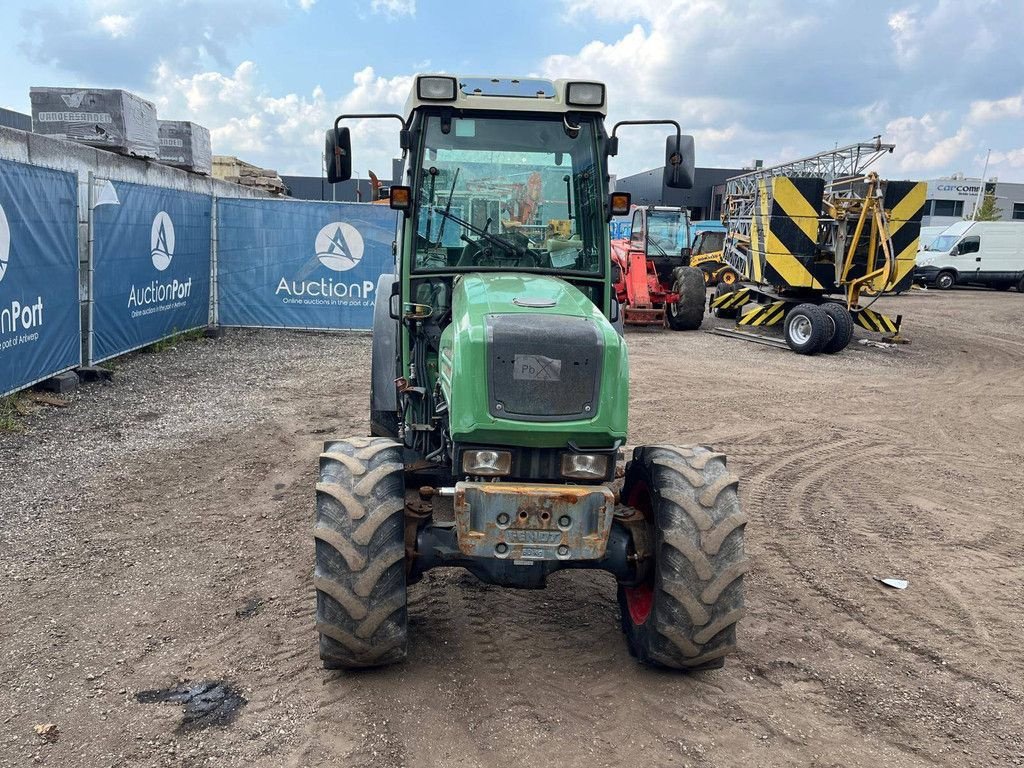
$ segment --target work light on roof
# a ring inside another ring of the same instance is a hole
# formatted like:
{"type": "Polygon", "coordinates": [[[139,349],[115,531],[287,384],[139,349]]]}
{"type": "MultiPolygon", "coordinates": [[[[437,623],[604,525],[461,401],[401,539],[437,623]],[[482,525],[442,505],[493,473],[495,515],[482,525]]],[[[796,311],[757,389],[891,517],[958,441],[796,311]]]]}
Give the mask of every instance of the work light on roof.
{"type": "Polygon", "coordinates": [[[456,90],[457,84],[455,78],[434,76],[427,76],[417,78],[417,94],[419,99],[427,101],[454,101],[456,97],[456,90]]]}
{"type": "Polygon", "coordinates": [[[605,94],[605,87],[602,83],[586,82],[569,82],[566,87],[566,102],[571,106],[599,107],[604,104],[605,94]]]}

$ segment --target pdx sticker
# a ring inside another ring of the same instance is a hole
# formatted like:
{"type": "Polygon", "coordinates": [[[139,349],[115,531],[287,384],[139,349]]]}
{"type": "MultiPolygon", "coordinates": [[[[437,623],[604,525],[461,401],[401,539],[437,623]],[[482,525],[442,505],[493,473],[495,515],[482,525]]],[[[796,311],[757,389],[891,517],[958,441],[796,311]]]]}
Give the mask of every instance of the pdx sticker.
{"type": "Polygon", "coordinates": [[[334,271],[340,272],[349,270],[357,266],[363,257],[364,245],[362,236],[354,226],[343,222],[334,222],[323,227],[316,236],[315,245],[316,255],[323,265],[334,271]]]}
{"type": "Polygon", "coordinates": [[[6,273],[9,259],[10,243],[10,228],[4,211],[2,206],[0,206],[0,281],[2,281],[6,273]]]}
{"type": "Polygon", "coordinates": [[[175,234],[172,220],[166,212],[160,211],[154,219],[151,230],[151,256],[154,267],[160,271],[164,271],[170,264],[173,256],[175,244],[175,234]]]}

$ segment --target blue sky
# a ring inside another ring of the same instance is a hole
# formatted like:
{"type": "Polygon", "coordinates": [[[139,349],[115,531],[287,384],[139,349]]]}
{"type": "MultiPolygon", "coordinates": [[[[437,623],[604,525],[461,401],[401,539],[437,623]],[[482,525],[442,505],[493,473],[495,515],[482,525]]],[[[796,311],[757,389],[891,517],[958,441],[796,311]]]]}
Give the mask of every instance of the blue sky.
{"type": "MultiPolygon", "coordinates": [[[[82,0],[75,2],[0,0],[5,44],[0,47],[0,105],[27,112],[30,85],[126,87],[156,102],[161,118],[195,120],[211,128],[215,153],[232,154],[285,173],[319,174],[323,130],[339,111],[401,110],[414,71],[600,78],[608,83],[612,118],[673,117],[696,136],[699,165],[739,167],[756,158],[772,163],[881,134],[898,145],[884,170],[890,177],[927,178],[959,171],[978,176],[988,147],[993,150],[989,176],[1024,182],[1024,3],[1019,0],[859,0],[572,0],[481,2],[462,0],[147,0],[82,0]]],[[[355,130],[355,168],[387,174],[398,139],[389,128],[365,124],[355,130]]],[[[638,130],[626,135],[612,170],[622,175],[657,165],[661,132],[638,130]]]]}

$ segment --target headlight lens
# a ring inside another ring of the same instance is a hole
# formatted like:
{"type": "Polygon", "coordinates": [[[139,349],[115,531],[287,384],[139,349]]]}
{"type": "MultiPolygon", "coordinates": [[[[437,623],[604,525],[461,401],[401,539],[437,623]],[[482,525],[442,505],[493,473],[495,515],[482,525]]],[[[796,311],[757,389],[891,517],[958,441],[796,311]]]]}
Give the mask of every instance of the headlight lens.
{"type": "Polygon", "coordinates": [[[609,454],[563,453],[561,459],[561,476],[569,478],[587,480],[597,480],[604,479],[607,475],[609,463],[609,454]]]}
{"type": "Polygon", "coordinates": [[[422,100],[437,101],[453,101],[456,97],[456,79],[448,77],[439,77],[432,76],[428,77],[420,77],[417,81],[417,91],[418,97],[422,100]]]}
{"type": "Polygon", "coordinates": [[[465,450],[462,455],[462,467],[465,474],[473,476],[484,476],[489,477],[506,476],[510,474],[512,456],[510,451],[482,450],[465,450]]]}
{"type": "Polygon", "coordinates": [[[603,84],[590,82],[573,82],[567,84],[566,100],[569,105],[599,107],[603,105],[604,101],[604,92],[605,88],[603,84]]]}

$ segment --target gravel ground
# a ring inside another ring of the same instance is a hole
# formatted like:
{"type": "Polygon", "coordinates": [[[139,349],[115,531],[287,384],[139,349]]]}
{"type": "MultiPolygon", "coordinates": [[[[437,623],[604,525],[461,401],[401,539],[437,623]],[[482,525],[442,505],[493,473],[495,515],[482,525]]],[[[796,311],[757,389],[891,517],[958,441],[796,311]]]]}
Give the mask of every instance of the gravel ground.
{"type": "Polygon", "coordinates": [[[645,670],[630,659],[619,634],[612,579],[580,571],[557,574],[543,593],[485,587],[459,571],[433,572],[410,592],[411,658],[396,668],[354,675],[320,670],[313,628],[311,509],[316,455],[325,437],[366,433],[369,337],[241,330],[118,362],[113,385],[85,385],[64,408],[39,406],[23,419],[23,431],[0,436],[0,766],[287,766],[666,765],[965,766],[1024,765],[1024,660],[1019,646],[1024,613],[1021,463],[1024,459],[1023,297],[1014,292],[957,291],[906,295],[881,308],[904,313],[911,344],[891,350],[853,346],[840,356],[811,358],[706,334],[630,333],[632,442],[709,442],[730,455],[748,513],[748,616],[741,625],[741,652],[721,671],[688,677],[645,670]],[[889,590],[873,579],[887,575],[910,580],[906,591],[889,590]],[[189,719],[196,702],[219,708],[213,718],[189,719]]]}

